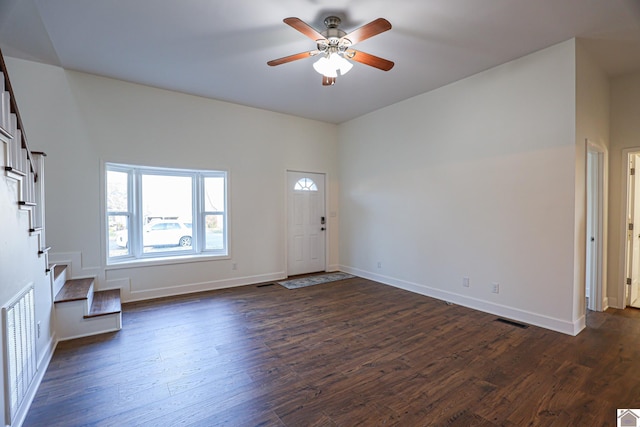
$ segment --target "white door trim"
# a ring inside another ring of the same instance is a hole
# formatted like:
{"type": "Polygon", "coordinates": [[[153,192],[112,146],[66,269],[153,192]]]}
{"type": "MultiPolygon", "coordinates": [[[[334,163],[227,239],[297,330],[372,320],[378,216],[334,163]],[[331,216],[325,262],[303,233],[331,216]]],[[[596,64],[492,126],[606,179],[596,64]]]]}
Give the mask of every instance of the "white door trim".
{"type": "Polygon", "coordinates": [[[621,181],[623,184],[623,189],[620,202],[621,214],[619,249],[620,253],[618,271],[618,282],[615,286],[616,292],[616,299],[615,304],[610,304],[616,308],[623,309],[626,307],[625,291],[626,281],[626,262],[629,255],[627,249],[627,231],[628,229],[627,214],[629,195],[629,175],[630,171],[629,162],[629,156],[633,153],[640,153],[640,147],[633,147],[622,150],[621,181]]]}
{"type": "Polygon", "coordinates": [[[327,172],[323,172],[305,171],[297,169],[286,169],[284,175],[284,188],[285,192],[284,203],[284,209],[285,215],[283,216],[284,224],[284,258],[285,272],[288,276],[290,271],[289,264],[289,252],[291,249],[289,246],[289,229],[288,224],[289,218],[289,173],[315,174],[323,176],[324,184],[324,200],[325,232],[323,233],[324,245],[324,264],[322,267],[323,271],[328,271],[327,268],[329,261],[329,241],[328,237],[329,229],[329,219],[327,214],[329,205],[329,192],[330,192],[328,183],[329,179],[327,172]]]}
{"type": "MultiPolygon", "coordinates": [[[[594,190],[591,196],[595,196],[593,206],[587,206],[587,215],[591,215],[595,222],[592,230],[586,230],[587,241],[592,235],[595,239],[592,257],[586,261],[586,267],[591,269],[591,274],[586,274],[584,278],[592,276],[593,280],[590,287],[589,302],[589,310],[602,311],[607,308],[608,303],[604,291],[606,280],[606,265],[605,261],[607,252],[607,206],[608,194],[607,190],[608,162],[608,153],[606,148],[586,139],[587,157],[586,180],[589,181],[589,154],[593,155],[596,163],[595,172],[597,176],[593,177],[594,190]]],[[[588,249],[585,253],[589,253],[588,249]]]]}

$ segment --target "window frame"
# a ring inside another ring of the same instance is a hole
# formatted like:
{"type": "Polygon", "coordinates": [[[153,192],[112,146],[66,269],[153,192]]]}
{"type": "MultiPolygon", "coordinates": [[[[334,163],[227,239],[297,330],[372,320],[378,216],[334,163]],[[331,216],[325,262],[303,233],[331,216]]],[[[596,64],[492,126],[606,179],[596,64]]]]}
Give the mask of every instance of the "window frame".
{"type": "Polygon", "coordinates": [[[114,266],[136,262],[148,262],[174,259],[181,260],[206,257],[211,258],[228,258],[230,253],[228,236],[229,220],[229,173],[224,170],[207,170],[168,168],[105,162],[104,171],[104,207],[103,212],[104,216],[105,256],[107,265],[114,266]],[[144,227],[144,220],[142,199],[143,197],[143,175],[153,175],[183,177],[189,177],[191,181],[191,229],[192,243],[190,251],[180,248],[173,250],[144,252],[142,231],[144,227]],[[206,234],[205,217],[212,212],[204,211],[205,205],[204,201],[205,179],[211,177],[223,178],[223,210],[214,212],[222,217],[223,223],[223,249],[206,249],[206,234]],[[108,172],[123,172],[127,174],[127,211],[109,211],[108,172]],[[125,217],[128,224],[127,233],[127,254],[111,256],[109,229],[111,217],[125,217]]]}

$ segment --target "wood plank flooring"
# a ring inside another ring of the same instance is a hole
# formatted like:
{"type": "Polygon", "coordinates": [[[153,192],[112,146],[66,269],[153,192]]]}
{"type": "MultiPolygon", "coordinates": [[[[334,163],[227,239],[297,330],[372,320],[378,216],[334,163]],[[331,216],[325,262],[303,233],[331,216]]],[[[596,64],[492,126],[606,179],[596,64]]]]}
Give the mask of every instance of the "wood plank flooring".
{"type": "Polygon", "coordinates": [[[525,329],[495,321],[496,317],[358,278],[289,291],[279,285],[244,287],[125,305],[121,332],[60,343],[26,419],[25,426],[378,426],[616,426],[616,408],[640,408],[640,310],[627,310],[588,314],[588,328],[575,338],[532,326],[525,329]]]}

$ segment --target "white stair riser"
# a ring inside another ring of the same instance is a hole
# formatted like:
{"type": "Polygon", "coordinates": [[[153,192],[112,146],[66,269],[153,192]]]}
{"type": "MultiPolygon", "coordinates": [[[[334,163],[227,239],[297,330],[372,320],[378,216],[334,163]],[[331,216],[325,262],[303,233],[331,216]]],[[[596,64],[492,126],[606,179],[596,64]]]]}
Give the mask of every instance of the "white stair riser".
{"type": "Polygon", "coordinates": [[[74,301],[56,304],[56,332],[59,340],[66,340],[108,332],[117,331],[121,329],[122,321],[121,313],[117,313],[89,318],[84,318],[86,305],[86,301],[74,301]]]}
{"type": "Polygon", "coordinates": [[[86,311],[85,315],[89,314],[93,302],[95,282],[93,282],[90,288],[87,296],[86,311]]]}
{"type": "Polygon", "coordinates": [[[59,292],[63,286],[67,279],[67,269],[64,269],[56,279],[54,279],[53,284],[53,296],[55,299],[55,297],[59,292]]]}

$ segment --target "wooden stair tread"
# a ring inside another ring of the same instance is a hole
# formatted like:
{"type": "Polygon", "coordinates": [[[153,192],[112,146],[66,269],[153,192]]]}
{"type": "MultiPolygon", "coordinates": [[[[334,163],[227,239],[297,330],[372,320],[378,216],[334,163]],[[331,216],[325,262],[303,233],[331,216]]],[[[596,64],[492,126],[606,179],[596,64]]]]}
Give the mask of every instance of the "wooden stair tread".
{"type": "Polygon", "coordinates": [[[58,278],[67,267],[67,265],[61,264],[52,264],[52,267],[54,271],[54,280],[58,278]]]}
{"type": "Polygon", "coordinates": [[[82,279],[73,279],[67,280],[55,298],[55,303],[82,300],[88,299],[90,290],[91,290],[94,280],[93,278],[84,278],[82,279]]]}
{"type": "Polygon", "coordinates": [[[88,315],[83,317],[88,318],[106,315],[120,313],[121,311],[120,289],[113,289],[111,290],[95,291],[94,294],[93,301],[88,315]]]}

